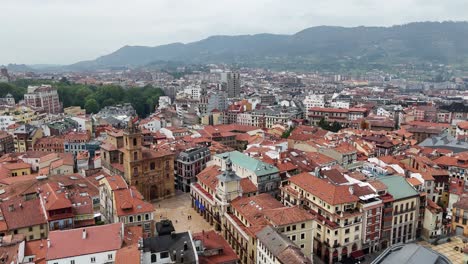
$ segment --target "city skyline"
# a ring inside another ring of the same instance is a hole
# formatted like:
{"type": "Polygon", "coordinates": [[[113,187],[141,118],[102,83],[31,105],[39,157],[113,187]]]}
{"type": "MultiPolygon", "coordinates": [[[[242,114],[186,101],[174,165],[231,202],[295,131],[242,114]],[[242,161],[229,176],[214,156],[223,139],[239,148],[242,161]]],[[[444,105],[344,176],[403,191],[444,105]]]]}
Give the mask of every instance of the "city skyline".
{"type": "Polygon", "coordinates": [[[96,2],[87,0],[77,2],[49,0],[39,2],[31,1],[7,1],[2,2],[2,8],[6,11],[3,17],[5,26],[0,29],[4,40],[0,44],[0,48],[4,51],[0,55],[0,64],[69,64],[84,60],[90,60],[114,51],[126,45],[154,46],[176,42],[185,43],[200,40],[213,35],[235,35],[265,33],[284,34],[292,34],[309,27],[324,25],[352,27],[357,26],[389,26],[419,21],[467,21],[468,16],[462,11],[468,9],[468,3],[458,0],[446,2],[413,0],[414,1],[395,1],[383,3],[376,1],[295,1],[286,5],[281,1],[269,1],[265,0],[252,2],[244,1],[205,1],[201,2],[188,0],[175,3],[171,1],[113,1],[105,0],[96,2]]]}

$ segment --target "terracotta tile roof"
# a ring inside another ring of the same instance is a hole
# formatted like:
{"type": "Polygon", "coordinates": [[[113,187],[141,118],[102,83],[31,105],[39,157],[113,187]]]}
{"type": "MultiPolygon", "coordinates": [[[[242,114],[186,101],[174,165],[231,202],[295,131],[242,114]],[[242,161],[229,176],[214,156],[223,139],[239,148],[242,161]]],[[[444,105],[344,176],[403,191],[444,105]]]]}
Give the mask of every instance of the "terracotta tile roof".
{"type": "Polygon", "coordinates": [[[265,211],[270,209],[283,208],[285,207],[282,204],[272,196],[266,193],[263,193],[258,195],[249,197],[239,197],[233,200],[231,204],[232,207],[249,222],[250,225],[255,226],[267,225],[268,223],[264,216],[265,211]]]}
{"type": "Polygon", "coordinates": [[[280,162],[276,163],[276,167],[278,168],[280,172],[285,172],[292,171],[298,169],[298,166],[297,166],[290,162],[283,162],[279,163],[280,162]]]}
{"type": "Polygon", "coordinates": [[[422,182],[416,178],[412,177],[414,178],[407,178],[408,183],[409,183],[413,186],[417,186],[422,185],[422,182]]]}
{"type": "Polygon", "coordinates": [[[47,241],[45,240],[35,240],[33,241],[26,241],[24,255],[27,256],[34,256],[33,263],[38,264],[46,264],[46,259],[45,259],[47,252],[47,241]]]}
{"type": "Polygon", "coordinates": [[[321,153],[315,152],[304,152],[304,154],[309,161],[320,166],[326,165],[332,163],[337,162],[336,160],[332,158],[321,153]]]}
{"type": "Polygon", "coordinates": [[[216,255],[211,255],[206,256],[200,255],[199,260],[201,264],[229,263],[236,263],[239,259],[236,254],[224,238],[215,232],[215,231],[211,230],[193,234],[193,241],[198,240],[202,241],[205,248],[205,250],[222,249],[221,253],[216,255]]]}
{"type": "Polygon", "coordinates": [[[343,143],[333,148],[336,151],[342,154],[346,154],[356,152],[356,148],[351,145],[352,144],[347,143],[343,143]]]}
{"type": "Polygon", "coordinates": [[[47,224],[47,221],[45,217],[42,212],[40,203],[39,199],[25,200],[21,198],[17,198],[3,202],[0,206],[3,214],[4,218],[9,230],[12,230],[20,228],[34,226],[42,224],[47,224]]]}
{"type": "Polygon", "coordinates": [[[322,170],[321,173],[324,177],[325,179],[330,181],[335,184],[343,184],[348,182],[344,176],[339,170],[335,169],[332,169],[328,170],[322,170]]]}
{"type": "Polygon", "coordinates": [[[84,229],[74,229],[59,231],[52,231],[49,233],[49,237],[51,245],[48,249],[46,258],[48,261],[75,256],[91,254],[101,252],[112,251],[120,249],[123,241],[122,237],[123,227],[123,223],[116,223],[112,224],[104,225],[82,228],[84,229]],[[83,230],[86,230],[86,236],[83,240],[83,230]]]}
{"type": "Polygon", "coordinates": [[[126,226],[124,229],[125,236],[124,240],[124,244],[127,246],[129,245],[138,244],[138,240],[143,237],[143,228],[140,226],[126,226]]]}
{"type": "Polygon", "coordinates": [[[295,207],[276,208],[276,209],[265,210],[264,214],[267,220],[276,226],[280,226],[303,222],[315,219],[315,217],[311,214],[306,211],[295,206],[295,207]]]}
{"type": "Polygon", "coordinates": [[[380,191],[387,190],[388,188],[385,184],[378,180],[371,180],[373,181],[369,181],[369,182],[372,186],[373,187],[378,191],[380,191]]]}
{"type": "Polygon", "coordinates": [[[119,217],[122,216],[132,215],[144,213],[152,213],[154,210],[154,206],[150,203],[143,200],[141,194],[136,190],[131,188],[129,189],[119,190],[115,190],[114,192],[115,206],[116,212],[119,217]]]}
{"type": "Polygon", "coordinates": [[[88,133],[84,132],[70,132],[64,136],[64,141],[67,142],[86,142],[90,140],[90,136],[88,133]]]}
{"type": "Polygon", "coordinates": [[[138,248],[138,244],[131,244],[131,245],[123,247],[117,250],[117,252],[115,258],[115,264],[139,263],[141,262],[141,254],[138,248]]]}
{"type": "Polygon", "coordinates": [[[296,175],[289,178],[289,182],[293,183],[306,191],[318,197],[323,200],[332,205],[355,202],[360,199],[356,196],[351,194],[349,190],[349,186],[337,186],[332,184],[325,180],[317,178],[308,173],[303,173],[296,175]]]}
{"type": "Polygon", "coordinates": [[[60,188],[58,184],[59,183],[52,182],[54,183],[48,183],[44,184],[41,188],[43,193],[39,194],[44,198],[45,203],[44,205],[47,211],[67,208],[71,208],[72,204],[69,199],[66,198],[66,194],[63,192],[57,192],[60,188]]]}
{"type": "Polygon", "coordinates": [[[17,163],[10,163],[2,164],[1,166],[11,171],[11,170],[26,169],[31,168],[31,165],[29,163],[19,162],[17,163]]]}
{"type": "Polygon", "coordinates": [[[202,183],[208,187],[210,189],[214,191],[216,188],[218,181],[217,176],[221,174],[221,169],[219,166],[213,165],[207,167],[203,170],[197,175],[198,182],[202,183]]]}
{"type": "Polygon", "coordinates": [[[117,175],[111,176],[109,175],[105,177],[105,179],[108,183],[111,189],[112,190],[127,189],[128,187],[127,183],[125,181],[121,176],[117,175]]]}
{"type": "Polygon", "coordinates": [[[243,193],[253,193],[258,191],[258,189],[249,178],[242,178],[240,182],[240,185],[243,193]]]}

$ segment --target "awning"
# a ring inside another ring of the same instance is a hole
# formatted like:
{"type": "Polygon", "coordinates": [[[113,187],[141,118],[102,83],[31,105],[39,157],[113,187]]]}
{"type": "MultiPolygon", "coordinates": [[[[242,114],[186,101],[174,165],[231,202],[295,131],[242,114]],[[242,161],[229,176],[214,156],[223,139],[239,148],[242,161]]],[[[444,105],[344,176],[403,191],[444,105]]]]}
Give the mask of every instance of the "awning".
{"type": "Polygon", "coordinates": [[[351,257],[357,260],[358,259],[360,259],[364,257],[364,254],[362,250],[359,250],[355,251],[351,253],[351,257]]]}

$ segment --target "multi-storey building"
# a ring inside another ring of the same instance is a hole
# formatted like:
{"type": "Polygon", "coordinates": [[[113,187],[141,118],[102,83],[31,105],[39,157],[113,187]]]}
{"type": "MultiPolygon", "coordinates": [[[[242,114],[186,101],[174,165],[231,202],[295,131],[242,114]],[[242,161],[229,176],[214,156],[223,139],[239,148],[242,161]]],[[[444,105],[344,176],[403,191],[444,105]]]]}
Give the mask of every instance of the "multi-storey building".
{"type": "Polygon", "coordinates": [[[13,136],[4,131],[0,131],[0,155],[2,155],[16,151],[15,150],[15,148],[13,136]]]}
{"type": "Polygon", "coordinates": [[[190,192],[190,185],[192,182],[196,182],[196,177],[202,170],[206,168],[206,164],[211,158],[210,150],[206,147],[200,146],[198,147],[190,148],[180,152],[176,159],[175,163],[176,175],[176,180],[177,188],[185,192],[190,192]]]}
{"type": "Polygon", "coordinates": [[[20,234],[24,234],[27,241],[42,239],[46,238],[48,231],[46,218],[42,212],[39,199],[33,199],[29,200],[19,197],[20,198],[11,199],[2,203],[0,213],[0,224],[1,222],[0,235],[3,237],[7,235],[20,234]]]}
{"type": "MultiPolygon", "coordinates": [[[[227,202],[223,203],[217,197],[217,188],[219,180],[219,176],[223,173],[220,167],[214,165],[208,167],[197,175],[197,182],[192,183],[190,189],[192,200],[192,205],[204,218],[210,225],[214,226],[215,230],[220,231],[222,227],[221,216],[229,204],[227,202]]],[[[246,197],[257,195],[257,187],[247,178],[241,178],[239,184],[242,191],[239,195],[246,197]]],[[[232,183],[234,191],[237,191],[237,187],[236,183],[232,183]]]]}
{"type": "Polygon", "coordinates": [[[357,159],[357,151],[355,147],[348,143],[342,143],[333,147],[322,147],[318,149],[318,152],[323,154],[336,160],[341,166],[345,168],[350,168],[359,165],[355,163],[357,159]]]}
{"type": "Polygon", "coordinates": [[[236,72],[226,72],[222,74],[222,78],[221,78],[225,85],[228,98],[238,98],[240,95],[240,73],[236,72]]]}
{"type": "MultiPolygon", "coordinates": [[[[404,177],[398,176],[385,176],[378,179],[387,187],[388,192],[385,194],[391,196],[392,215],[391,222],[392,230],[390,234],[390,243],[388,246],[400,243],[405,243],[414,241],[417,237],[418,222],[420,218],[420,194],[408,183],[404,177]]],[[[388,220],[391,220],[384,216],[383,226],[388,225],[388,220]]],[[[384,207],[384,212],[387,213],[386,209],[389,207],[384,207]]]]}
{"type": "Polygon", "coordinates": [[[76,156],[78,153],[86,150],[86,145],[90,140],[90,134],[85,132],[72,132],[65,135],[63,140],[64,150],[67,154],[67,152],[74,154],[76,156]]]}
{"type": "Polygon", "coordinates": [[[129,187],[122,177],[117,175],[104,177],[105,176],[97,176],[101,179],[99,181],[100,203],[100,212],[106,222],[111,223],[115,223],[119,222],[124,223],[125,227],[136,226],[142,227],[143,233],[146,237],[154,235],[154,212],[155,210],[153,205],[143,200],[142,195],[133,187],[129,187]]]}
{"type": "Polygon", "coordinates": [[[455,234],[459,235],[468,236],[468,196],[462,196],[459,201],[453,204],[452,215],[452,230],[453,230],[455,234]]]}
{"type": "Polygon", "coordinates": [[[15,129],[13,133],[15,152],[25,152],[33,149],[33,147],[38,139],[43,137],[44,134],[42,129],[41,128],[37,128],[28,124],[27,124],[19,126],[15,129]]]}
{"type": "Polygon", "coordinates": [[[273,227],[267,226],[257,233],[257,264],[284,264],[295,263],[312,264],[311,259],[306,257],[299,247],[293,243],[290,239],[279,233],[273,227]]]}
{"type": "Polygon", "coordinates": [[[39,86],[28,86],[28,90],[24,97],[26,105],[41,108],[46,112],[50,114],[57,114],[62,112],[62,105],[60,101],[59,102],[59,97],[56,89],[49,85],[43,85],[39,86]]]}
{"type": "Polygon", "coordinates": [[[368,113],[368,110],[364,108],[349,108],[351,109],[333,108],[313,107],[308,110],[308,114],[309,120],[312,125],[317,125],[322,119],[330,123],[336,122],[344,126],[349,126],[351,122],[362,118],[366,117],[368,113]]]}
{"type": "Polygon", "coordinates": [[[353,186],[335,185],[323,179],[318,178],[308,173],[302,173],[291,177],[285,182],[281,188],[281,200],[285,205],[290,206],[300,205],[316,217],[316,221],[312,235],[314,236],[313,250],[316,255],[321,258],[327,263],[335,262],[348,257],[352,254],[361,250],[362,244],[363,212],[358,208],[359,197],[354,194],[353,186]]]}
{"type": "Polygon", "coordinates": [[[235,172],[242,178],[247,178],[251,180],[255,186],[257,186],[259,193],[268,192],[274,194],[277,192],[281,180],[278,168],[270,164],[266,163],[242,153],[237,151],[230,152],[219,154],[213,156],[213,163],[223,169],[226,167],[226,156],[232,161],[232,167],[235,172]]]}

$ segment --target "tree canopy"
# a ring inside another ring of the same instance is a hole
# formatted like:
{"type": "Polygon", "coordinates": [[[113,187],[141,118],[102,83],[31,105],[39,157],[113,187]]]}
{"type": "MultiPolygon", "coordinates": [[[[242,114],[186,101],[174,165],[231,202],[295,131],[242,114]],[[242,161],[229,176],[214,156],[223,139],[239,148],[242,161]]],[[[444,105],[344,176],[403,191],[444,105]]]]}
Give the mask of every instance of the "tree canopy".
{"type": "Polygon", "coordinates": [[[4,96],[8,93],[11,93],[17,101],[22,100],[28,85],[50,84],[57,88],[60,99],[64,107],[75,106],[79,106],[86,109],[87,113],[96,113],[104,107],[122,103],[131,103],[140,117],[145,117],[154,111],[159,99],[164,93],[160,88],[156,88],[152,86],[124,88],[117,85],[104,85],[100,86],[79,84],[72,83],[65,78],[61,78],[59,82],[53,82],[46,80],[18,80],[12,83],[0,83],[0,97],[4,96]]]}

